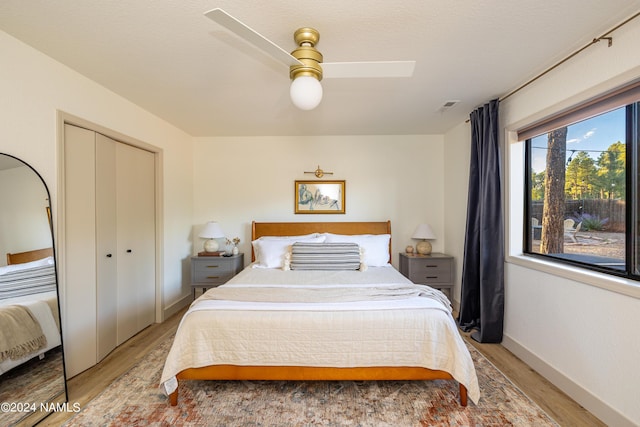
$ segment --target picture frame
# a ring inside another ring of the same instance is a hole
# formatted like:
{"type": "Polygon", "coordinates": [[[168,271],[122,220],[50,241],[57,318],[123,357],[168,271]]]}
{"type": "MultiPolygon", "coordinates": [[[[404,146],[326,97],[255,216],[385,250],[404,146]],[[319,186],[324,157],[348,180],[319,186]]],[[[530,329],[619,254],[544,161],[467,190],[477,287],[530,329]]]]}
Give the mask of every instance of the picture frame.
{"type": "Polygon", "coordinates": [[[295,180],[295,214],[345,214],[345,180],[333,180],[329,181],[321,180],[295,180]]]}

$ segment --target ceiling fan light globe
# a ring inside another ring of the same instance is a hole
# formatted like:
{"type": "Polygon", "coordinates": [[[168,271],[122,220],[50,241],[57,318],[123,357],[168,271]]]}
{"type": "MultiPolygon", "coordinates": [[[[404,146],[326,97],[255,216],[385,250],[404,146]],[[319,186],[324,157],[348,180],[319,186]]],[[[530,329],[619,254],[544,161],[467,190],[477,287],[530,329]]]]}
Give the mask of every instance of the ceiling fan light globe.
{"type": "Polygon", "coordinates": [[[300,109],[305,110],[311,110],[317,107],[320,103],[322,99],[323,93],[322,85],[316,78],[309,76],[299,76],[292,81],[290,89],[290,96],[294,105],[300,109]]]}

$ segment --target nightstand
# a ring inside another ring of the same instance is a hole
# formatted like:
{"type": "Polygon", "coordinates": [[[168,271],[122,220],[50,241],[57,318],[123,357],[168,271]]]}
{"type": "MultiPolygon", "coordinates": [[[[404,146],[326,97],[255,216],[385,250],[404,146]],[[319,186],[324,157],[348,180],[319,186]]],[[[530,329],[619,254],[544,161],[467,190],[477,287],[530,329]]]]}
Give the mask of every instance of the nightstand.
{"type": "Polygon", "coordinates": [[[215,256],[191,256],[191,284],[195,300],[195,292],[197,288],[201,288],[204,294],[206,289],[224,284],[244,268],[244,254],[240,253],[229,257],[215,256]]]}
{"type": "Polygon", "coordinates": [[[437,289],[443,290],[450,301],[453,285],[453,257],[442,253],[433,253],[430,255],[422,255],[399,253],[399,271],[413,282],[417,284],[425,284],[437,289]]]}

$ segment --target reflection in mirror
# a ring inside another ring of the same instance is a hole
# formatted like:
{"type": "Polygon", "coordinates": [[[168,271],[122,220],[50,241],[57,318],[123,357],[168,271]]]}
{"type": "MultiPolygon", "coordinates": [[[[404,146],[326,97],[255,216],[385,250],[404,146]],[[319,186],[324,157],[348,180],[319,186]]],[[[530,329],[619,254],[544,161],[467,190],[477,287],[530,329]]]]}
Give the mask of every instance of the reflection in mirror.
{"type": "Polygon", "coordinates": [[[27,164],[12,156],[0,154],[0,402],[8,406],[0,411],[0,425],[33,425],[53,410],[60,409],[67,400],[60,322],[59,304],[49,197],[48,189],[39,174],[27,164]]]}

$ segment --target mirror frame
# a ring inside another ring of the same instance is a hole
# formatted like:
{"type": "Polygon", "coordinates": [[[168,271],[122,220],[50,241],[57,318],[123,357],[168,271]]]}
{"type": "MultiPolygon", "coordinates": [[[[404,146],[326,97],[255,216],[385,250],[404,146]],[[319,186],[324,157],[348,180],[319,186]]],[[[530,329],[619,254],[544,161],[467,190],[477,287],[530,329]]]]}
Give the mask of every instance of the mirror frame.
{"type": "Polygon", "coordinates": [[[62,372],[64,388],[59,394],[51,396],[49,402],[39,402],[35,411],[25,412],[23,417],[18,420],[14,425],[19,426],[35,425],[43,420],[57,410],[65,410],[68,406],[68,387],[66,377],[66,369],[64,353],[64,343],[62,329],[62,318],[60,296],[60,287],[57,262],[57,258],[53,222],[53,213],[51,207],[51,196],[47,185],[44,179],[37,170],[28,163],[20,158],[10,154],[0,152],[0,156],[5,156],[13,159],[27,167],[38,177],[44,188],[47,200],[45,207],[47,211],[49,230],[51,237],[51,245],[53,253],[54,265],[54,275],[56,284],[56,288],[58,315],[58,323],[60,326],[60,345],[62,357],[62,372]],[[44,412],[42,404],[50,409],[44,412]]]}

